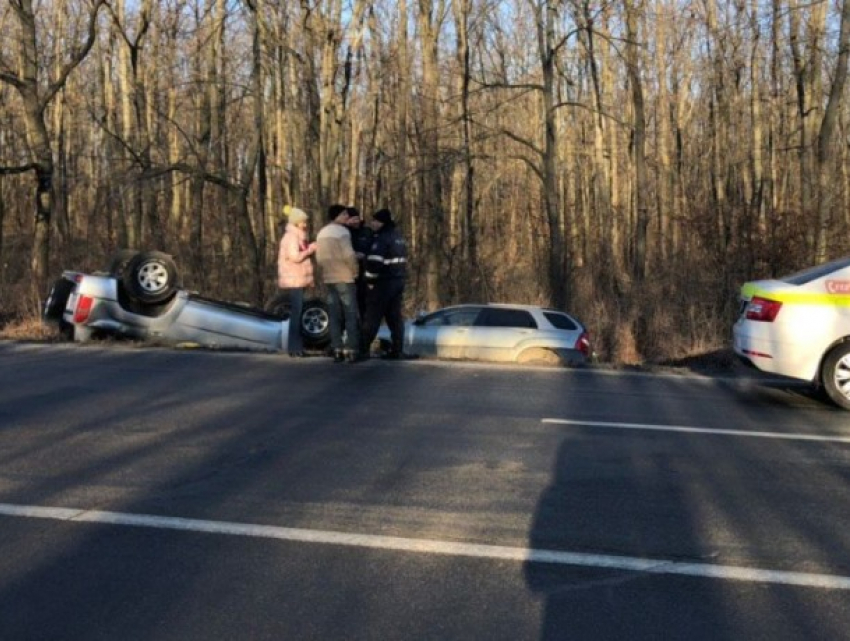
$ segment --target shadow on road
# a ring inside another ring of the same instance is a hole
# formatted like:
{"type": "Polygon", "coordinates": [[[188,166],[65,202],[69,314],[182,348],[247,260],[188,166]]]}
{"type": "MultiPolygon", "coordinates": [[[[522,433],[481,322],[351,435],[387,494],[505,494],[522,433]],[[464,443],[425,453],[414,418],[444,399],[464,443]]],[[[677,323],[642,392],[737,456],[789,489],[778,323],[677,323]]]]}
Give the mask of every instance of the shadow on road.
{"type": "MultiPolygon", "coordinates": [[[[529,548],[653,560],[783,570],[850,575],[850,537],[843,525],[850,502],[850,446],[727,436],[608,430],[563,426],[550,482],[538,500],[529,536],[529,548]]],[[[541,640],[569,639],[787,639],[838,638],[846,634],[847,615],[835,616],[846,609],[847,595],[839,590],[806,589],[777,585],[527,561],[523,570],[529,590],[542,599],[541,640]]],[[[796,398],[781,386],[733,391],[731,405],[713,404],[694,408],[693,416],[704,416],[704,425],[721,428],[759,427],[759,419],[777,410],[796,414],[810,428],[811,411],[822,412],[814,398],[796,398]]],[[[671,395],[669,401],[658,395],[650,413],[660,425],[682,423],[680,404],[704,402],[671,395]]],[[[646,378],[634,377],[633,386],[646,386],[646,378]]]]}

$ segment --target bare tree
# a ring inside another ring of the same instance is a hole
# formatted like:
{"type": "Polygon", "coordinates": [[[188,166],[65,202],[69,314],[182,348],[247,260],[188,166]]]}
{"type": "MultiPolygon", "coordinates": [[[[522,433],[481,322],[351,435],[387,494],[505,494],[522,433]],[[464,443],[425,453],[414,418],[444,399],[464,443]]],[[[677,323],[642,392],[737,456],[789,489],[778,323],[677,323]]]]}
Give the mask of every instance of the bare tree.
{"type": "Polygon", "coordinates": [[[846,0],[841,5],[841,18],[838,42],[838,54],[829,95],[819,133],[817,143],[816,168],[817,172],[818,200],[815,251],[815,258],[819,263],[827,259],[827,237],[829,230],[829,217],[833,200],[830,167],[835,155],[835,135],[840,107],[844,100],[844,92],[848,71],[848,58],[850,58],[850,3],[846,0]]]}
{"type": "Polygon", "coordinates": [[[417,22],[422,60],[422,80],[419,101],[420,116],[419,121],[419,169],[421,200],[419,213],[424,222],[420,229],[426,264],[426,298],[429,309],[442,306],[444,294],[443,267],[445,263],[440,240],[444,226],[443,193],[441,167],[440,107],[441,103],[440,93],[441,89],[439,61],[439,35],[445,8],[445,0],[418,0],[418,17],[417,22]]]}
{"type": "Polygon", "coordinates": [[[647,184],[646,153],[646,121],[643,88],[641,79],[639,34],[638,30],[639,6],[630,0],[624,0],[624,7],[626,15],[626,62],[628,73],[633,113],[632,142],[632,153],[635,176],[633,191],[633,200],[635,212],[635,228],[632,264],[633,275],[638,282],[642,282],[646,274],[648,214],[645,198],[647,184]]]}
{"type": "Polygon", "coordinates": [[[543,188],[543,199],[549,235],[547,284],[552,303],[559,308],[566,308],[570,301],[570,255],[562,220],[560,196],[557,180],[558,139],[556,121],[556,109],[557,101],[556,86],[557,54],[567,39],[556,40],[557,3],[550,0],[529,0],[534,15],[537,46],[542,79],[541,91],[544,141],[542,151],[541,177],[543,188]]]}
{"type": "Polygon", "coordinates": [[[37,17],[32,0],[8,0],[18,22],[17,45],[17,61],[7,60],[0,51],[0,80],[11,85],[18,93],[23,104],[23,116],[26,129],[30,162],[20,166],[0,168],[1,173],[18,173],[31,170],[35,176],[35,232],[32,245],[30,262],[35,286],[40,290],[46,286],[49,276],[49,266],[51,225],[54,206],[54,162],[52,144],[45,116],[46,108],[65,85],[70,75],[84,60],[95,43],[98,13],[105,0],[92,0],[82,18],[83,22],[79,38],[67,55],[65,63],[52,75],[40,63],[41,38],[37,26],[37,17]]]}

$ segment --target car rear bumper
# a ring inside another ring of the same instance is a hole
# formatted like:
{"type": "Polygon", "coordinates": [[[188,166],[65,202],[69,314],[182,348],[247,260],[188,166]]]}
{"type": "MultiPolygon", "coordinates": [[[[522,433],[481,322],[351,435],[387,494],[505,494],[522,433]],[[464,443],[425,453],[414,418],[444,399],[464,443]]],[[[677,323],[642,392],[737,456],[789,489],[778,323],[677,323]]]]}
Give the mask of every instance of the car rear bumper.
{"type": "Polygon", "coordinates": [[[762,371],[801,380],[812,381],[816,376],[819,357],[801,349],[801,345],[785,341],[775,340],[771,334],[771,328],[761,326],[756,322],[740,321],[735,325],[733,332],[733,350],[740,360],[762,371]]]}

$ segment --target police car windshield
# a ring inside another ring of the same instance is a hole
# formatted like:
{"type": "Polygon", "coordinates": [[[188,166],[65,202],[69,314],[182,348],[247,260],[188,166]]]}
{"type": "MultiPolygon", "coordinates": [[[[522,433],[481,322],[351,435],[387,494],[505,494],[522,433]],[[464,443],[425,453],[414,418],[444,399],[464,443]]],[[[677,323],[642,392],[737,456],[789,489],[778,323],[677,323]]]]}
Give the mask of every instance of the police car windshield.
{"type": "Polygon", "coordinates": [[[802,285],[827,275],[833,272],[850,266],[850,257],[846,257],[831,262],[809,268],[777,279],[781,281],[796,285],[802,285]]]}

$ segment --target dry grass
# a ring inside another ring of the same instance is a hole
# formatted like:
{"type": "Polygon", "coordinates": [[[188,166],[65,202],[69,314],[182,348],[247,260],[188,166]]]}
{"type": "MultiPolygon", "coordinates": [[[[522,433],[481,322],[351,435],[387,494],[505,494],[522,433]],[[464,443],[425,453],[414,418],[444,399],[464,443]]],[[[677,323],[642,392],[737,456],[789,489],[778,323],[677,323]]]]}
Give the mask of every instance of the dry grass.
{"type": "Polygon", "coordinates": [[[28,316],[23,318],[12,317],[0,320],[0,339],[5,340],[14,340],[48,342],[52,342],[62,340],[57,326],[45,323],[40,318],[33,316],[28,316]]]}

